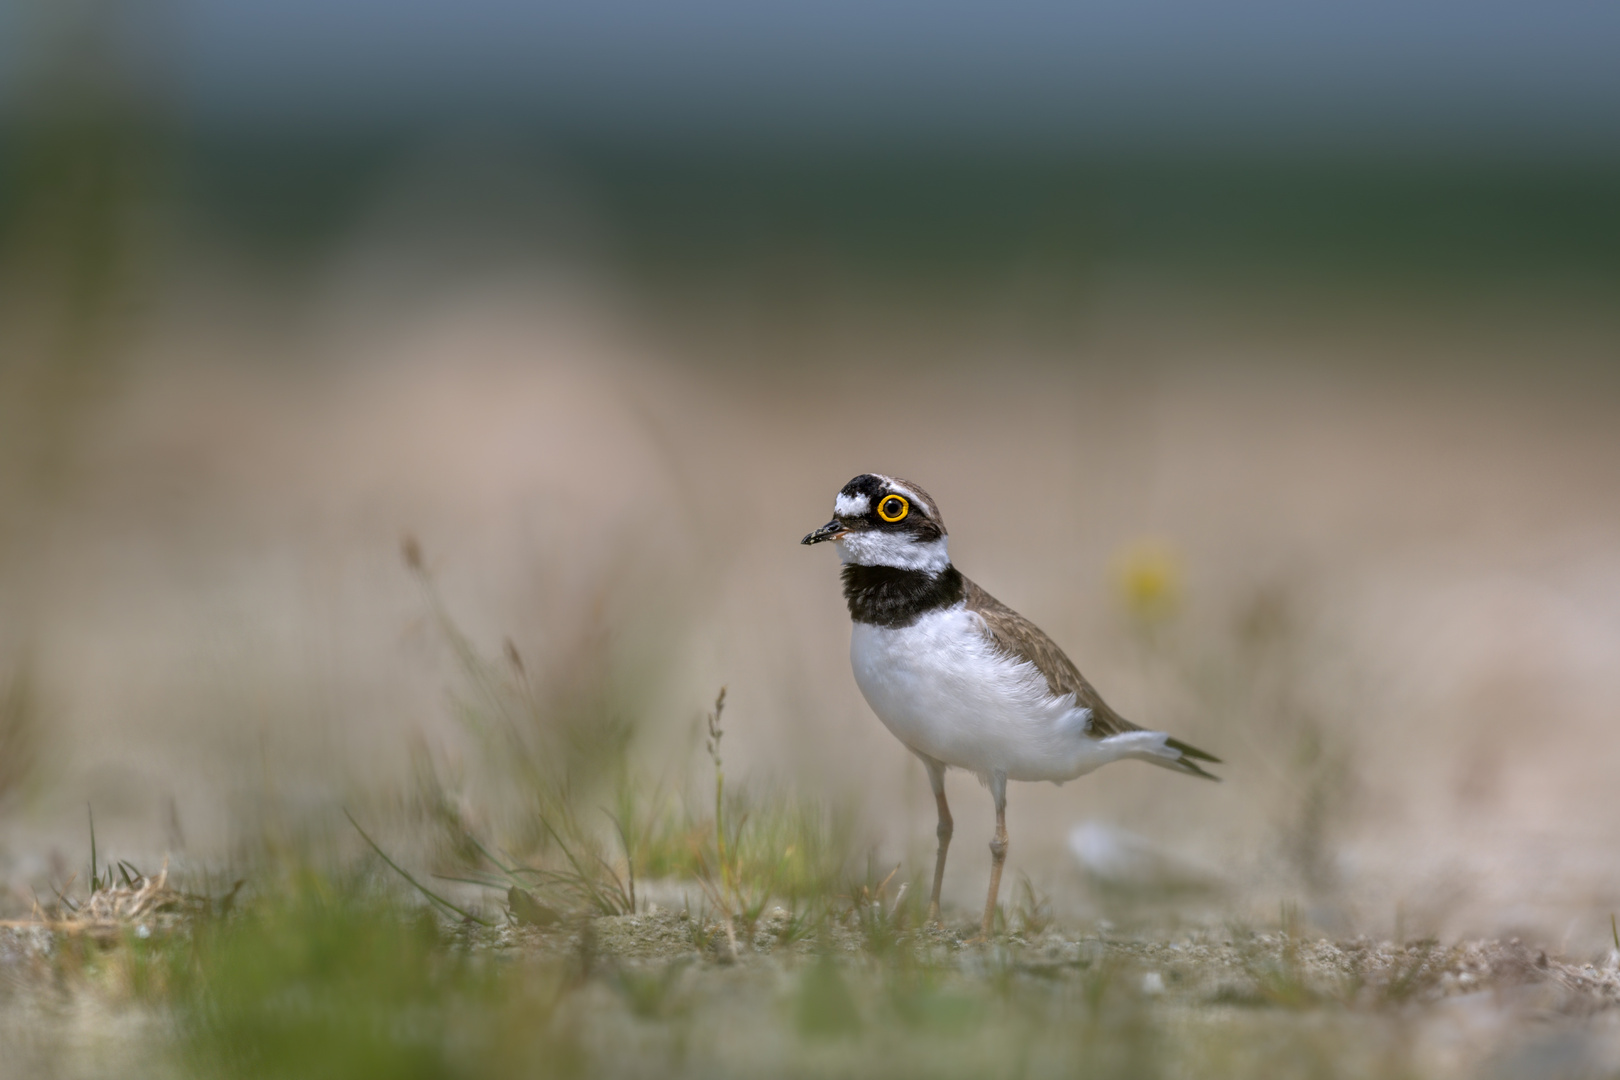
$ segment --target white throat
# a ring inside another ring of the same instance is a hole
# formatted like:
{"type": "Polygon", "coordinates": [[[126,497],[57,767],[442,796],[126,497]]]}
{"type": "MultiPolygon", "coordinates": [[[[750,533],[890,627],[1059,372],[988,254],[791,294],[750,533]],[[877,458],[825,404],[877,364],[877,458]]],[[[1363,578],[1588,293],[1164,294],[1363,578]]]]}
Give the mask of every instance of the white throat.
{"type": "Polygon", "coordinates": [[[892,567],[938,573],[944,570],[949,564],[947,548],[948,537],[943,536],[933,541],[918,543],[906,535],[879,531],[853,531],[844,534],[836,542],[842,562],[849,564],[892,567]]]}

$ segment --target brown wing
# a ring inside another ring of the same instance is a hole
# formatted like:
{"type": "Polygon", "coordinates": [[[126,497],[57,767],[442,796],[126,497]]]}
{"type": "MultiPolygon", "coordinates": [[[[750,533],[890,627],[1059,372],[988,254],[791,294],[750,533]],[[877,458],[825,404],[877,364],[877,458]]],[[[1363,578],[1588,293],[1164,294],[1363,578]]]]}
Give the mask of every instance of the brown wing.
{"type": "Polygon", "coordinates": [[[1054,696],[1073,693],[1078,705],[1092,710],[1090,732],[1098,738],[1143,729],[1119,715],[1100,696],[1061,649],[1037,626],[999,601],[975,583],[963,577],[966,606],[982,618],[995,644],[1003,653],[1031,663],[1043,674],[1054,696]]]}

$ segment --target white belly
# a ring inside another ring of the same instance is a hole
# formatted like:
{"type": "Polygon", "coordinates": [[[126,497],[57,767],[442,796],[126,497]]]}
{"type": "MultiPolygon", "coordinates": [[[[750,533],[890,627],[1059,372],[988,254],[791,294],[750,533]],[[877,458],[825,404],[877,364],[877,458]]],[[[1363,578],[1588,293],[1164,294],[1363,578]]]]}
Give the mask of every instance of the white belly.
{"type": "Polygon", "coordinates": [[[999,773],[1016,780],[1066,780],[1115,758],[1084,732],[1090,711],[1075,707],[1072,697],[1054,697],[1035,666],[1003,656],[983,632],[978,617],[960,605],[922,617],[910,626],[893,629],[855,622],[851,642],[851,660],[856,682],[876,715],[905,745],[943,763],[987,776],[999,773]]]}

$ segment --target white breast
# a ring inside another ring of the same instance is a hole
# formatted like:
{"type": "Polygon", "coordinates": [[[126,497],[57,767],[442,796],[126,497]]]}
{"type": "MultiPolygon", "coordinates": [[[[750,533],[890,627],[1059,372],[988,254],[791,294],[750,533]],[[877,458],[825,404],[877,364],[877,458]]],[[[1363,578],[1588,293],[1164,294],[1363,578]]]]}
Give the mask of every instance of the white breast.
{"type": "Polygon", "coordinates": [[[987,777],[998,772],[1016,780],[1066,780],[1117,758],[1085,733],[1090,711],[1076,706],[1073,696],[1053,697],[1042,674],[1030,663],[1007,658],[989,640],[978,616],[961,604],[926,615],[908,627],[888,628],[855,622],[851,642],[851,659],[856,682],[876,715],[905,745],[948,765],[968,769],[987,777]]]}

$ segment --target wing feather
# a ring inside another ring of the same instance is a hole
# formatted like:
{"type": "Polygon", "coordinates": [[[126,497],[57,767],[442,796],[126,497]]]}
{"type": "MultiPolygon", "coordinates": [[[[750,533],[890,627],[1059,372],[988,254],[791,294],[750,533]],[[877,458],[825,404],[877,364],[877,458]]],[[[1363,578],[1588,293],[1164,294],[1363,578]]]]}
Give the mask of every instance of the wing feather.
{"type": "MultiPolygon", "coordinates": [[[[1073,695],[1077,705],[1092,710],[1088,734],[1099,739],[1144,729],[1121,716],[1106,703],[1057,644],[1031,621],[1002,603],[974,582],[963,577],[965,605],[980,617],[995,646],[1007,656],[1029,662],[1042,674],[1054,696],[1073,695]]],[[[1181,755],[1178,759],[1153,760],[1160,764],[1209,779],[1218,779],[1196,765],[1195,760],[1219,764],[1221,760],[1178,739],[1167,738],[1164,745],[1181,755]]]]}
{"type": "Polygon", "coordinates": [[[1123,718],[1106,703],[1057,644],[1031,621],[998,600],[974,582],[964,577],[964,598],[968,609],[979,615],[996,647],[1008,656],[1031,663],[1041,672],[1054,696],[1074,695],[1077,704],[1092,711],[1090,733],[1099,738],[1143,729],[1123,718]]]}

